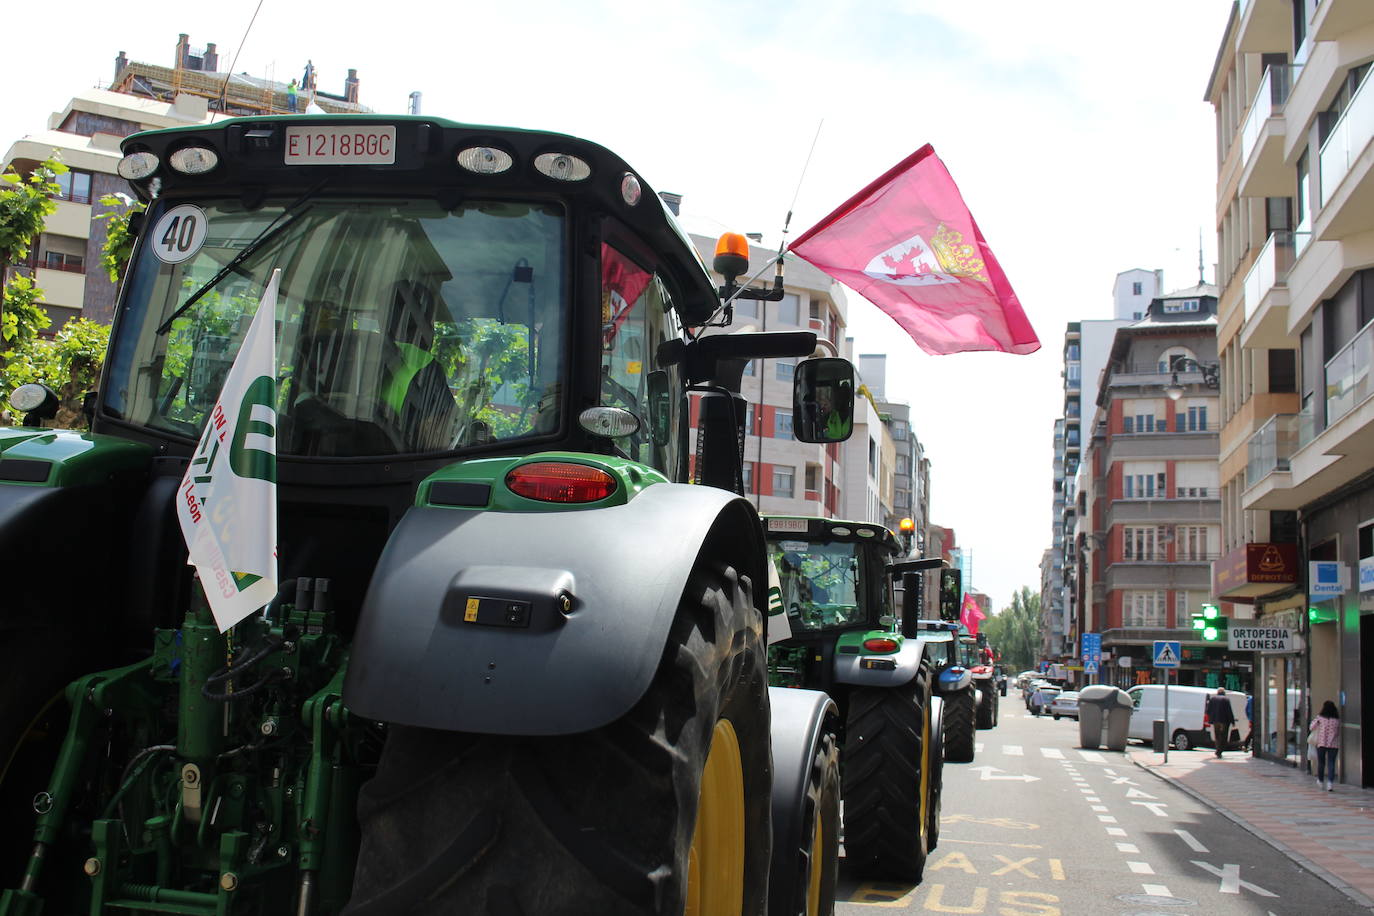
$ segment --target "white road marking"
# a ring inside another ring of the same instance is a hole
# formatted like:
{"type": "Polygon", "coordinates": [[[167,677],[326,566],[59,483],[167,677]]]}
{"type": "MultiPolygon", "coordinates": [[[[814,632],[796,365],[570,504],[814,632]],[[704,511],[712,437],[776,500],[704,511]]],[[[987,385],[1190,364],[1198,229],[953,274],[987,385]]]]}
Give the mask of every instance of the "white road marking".
{"type": "Polygon", "coordinates": [[[1095,791],[1095,790],[1085,787],[1080,787],[1080,792],[1085,795],[1089,795],[1095,791]]]}
{"type": "Polygon", "coordinates": [[[1090,807],[1092,811],[1099,812],[1106,812],[1110,809],[1104,805],[1091,805],[1090,807]]]}
{"type": "Polygon", "coordinates": [[[1046,758],[1051,759],[1065,759],[1062,751],[1058,748],[1046,747],[1041,747],[1040,750],[1041,754],[1046,758]]]}
{"type": "Polygon", "coordinates": [[[969,767],[970,771],[981,773],[980,781],[1020,781],[1024,782],[1039,781],[1040,777],[1033,776],[1028,774],[1012,775],[993,775],[1006,773],[998,767],[987,766],[969,767]]]}
{"type": "Polygon", "coordinates": [[[1120,842],[1114,844],[1119,852],[1126,853],[1139,854],[1139,849],[1135,844],[1120,842]]]}
{"type": "Polygon", "coordinates": [[[1100,798],[1096,796],[1087,796],[1084,800],[1091,803],[1095,803],[1100,802],[1100,798]]]}
{"type": "Polygon", "coordinates": [[[1207,853],[1210,851],[1187,831],[1180,829],[1175,829],[1175,832],[1189,847],[1193,851],[1201,853],[1207,853]]]}
{"type": "Polygon", "coordinates": [[[1003,751],[1004,753],[1011,756],[1023,756],[1023,747],[1016,745],[1003,745],[1003,751]]]}
{"type": "Polygon", "coordinates": [[[1169,897],[1173,896],[1167,886],[1155,884],[1143,884],[1142,887],[1145,893],[1152,896],[1169,897]]]}
{"type": "Polygon", "coordinates": [[[1239,866],[1235,864],[1225,864],[1220,869],[1209,863],[1197,860],[1191,860],[1193,864],[1221,879],[1219,889],[1221,893],[1239,894],[1241,888],[1245,888],[1258,895],[1273,898],[1277,895],[1249,882],[1239,879],[1239,866]]]}
{"type": "Polygon", "coordinates": [[[984,748],[984,742],[975,742],[975,753],[982,753],[984,748]]]}
{"type": "Polygon", "coordinates": [[[1127,835],[1126,831],[1122,828],[1116,827],[1107,827],[1106,831],[1109,836],[1118,836],[1123,837],[1127,835]]]}
{"type": "Polygon", "coordinates": [[[1125,795],[1126,798],[1141,798],[1156,799],[1157,797],[1136,788],[1131,788],[1125,795]]]}
{"type": "Polygon", "coordinates": [[[1112,785],[1120,785],[1125,784],[1135,786],[1136,784],[1131,777],[1115,777],[1112,781],[1112,785]]]}
{"type": "Polygon", "coordinates": [[[1168,807],[1167,803],[1155,802],[1150,802],[1132,801],[1131,804],[1141,806],[1147,808],[1158,817],[1168,817],[1169,815],[1160,809],[1168,807]]]}
{"type": "Polygon", "coordinates": [[[1082,758],[1087,761],[1093,763],[1105,763],[1105,758],[1099,753],[1092,751],[1080,750],[1079,753],[1082,758]]]}
{"type": "Polygon", "coordinates": [[[1104,768],[1104,773],[1109,776],[1116,776],[1114,769],[1110,768],[1104,768]]]}
{"type": "Polygon", "coordinates": [[[1131,871],[1136,874],[1149,875],[1155,874],[1153,869],[1147,862],[1133,861],[1128,861],[1127,864],[1131,871]]]}
{"type": "Polygon", "coordinates": [[[1118,823],[1117,819],[1113,816],[1099,814],[1098,817],[1099,821],[1103,823],[1118,823]]]}

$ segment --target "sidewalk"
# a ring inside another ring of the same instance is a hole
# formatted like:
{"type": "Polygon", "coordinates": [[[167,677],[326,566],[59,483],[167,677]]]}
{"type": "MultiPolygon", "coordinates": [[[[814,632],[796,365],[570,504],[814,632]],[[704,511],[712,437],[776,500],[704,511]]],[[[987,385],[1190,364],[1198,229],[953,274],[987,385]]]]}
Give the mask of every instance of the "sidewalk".
{"type": "Polygon", "coordinates": [[[1258,759],[1237,750],[1217,759],[1210,749],[1192,752],[1170,752],[1168,765],[1163,764],[1163,756],[1148,748],[1128,747],[1128,756],[1138,766],[1175,785],[1291,857],[1300,866],[1327,881],[1364,906],[1374,908],[1374,791],[1338,784],[1333,792],[1322,791],[1314,778],[1292,767],[1258,759]]]}

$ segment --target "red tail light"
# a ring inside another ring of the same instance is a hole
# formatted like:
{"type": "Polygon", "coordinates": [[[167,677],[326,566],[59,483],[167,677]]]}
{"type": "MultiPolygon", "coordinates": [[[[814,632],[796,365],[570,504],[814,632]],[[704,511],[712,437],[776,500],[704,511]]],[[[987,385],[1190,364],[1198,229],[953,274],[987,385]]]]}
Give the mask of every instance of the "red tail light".
{"type": "Polygon", "coordinates": [[[870,638],[865,640],[862,645],[865,651],[879,653],[889,653],[897,651],[899,645],[894,639],[883,637],[881,638],[870,638]]]}
{"type": "Polygon", "coordinates": [[[615,492],[617,485],[615,478],[602,469],[584,465],[558,462],[536,462],[514,468],[507,475],[505,481],[508,488],[517,495],[534,500],[563,503],[584,503],[602,500],[615,492]]]}

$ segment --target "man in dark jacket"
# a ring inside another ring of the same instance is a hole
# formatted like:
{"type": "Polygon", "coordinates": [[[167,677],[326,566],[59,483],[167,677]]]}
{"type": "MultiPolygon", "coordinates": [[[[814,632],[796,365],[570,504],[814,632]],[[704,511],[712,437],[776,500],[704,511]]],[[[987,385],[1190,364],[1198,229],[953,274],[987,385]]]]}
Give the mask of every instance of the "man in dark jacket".
{"type": "Polygon", "coordinates": [[[1224,688],[1218,688],[1216,695],[1208,698],[1206,711],[1209,718],[1213,735],[1215,752],[1216,757],[1220,758],[1229,739],[1230,732],[1235,723],[1235,717],[1232,705],[1226,694],[1224,688]]]}

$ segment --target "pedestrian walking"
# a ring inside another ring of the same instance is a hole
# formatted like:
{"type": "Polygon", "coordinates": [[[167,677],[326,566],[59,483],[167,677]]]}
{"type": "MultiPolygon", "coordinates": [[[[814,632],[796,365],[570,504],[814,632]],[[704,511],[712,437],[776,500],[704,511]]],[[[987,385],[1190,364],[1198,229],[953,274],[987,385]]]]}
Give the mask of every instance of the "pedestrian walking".
{"type": "Polygon", "coordinates": [[[1043,710],[1046,700],[1045,694],[1041,688],[1037,686],[1034,690],[1032,694],[1030,703],[1032,712],[1035,717],[1039,717],[1043,710]]]}
{"type": "Polygon", "coordinates": [[[1216,695],[1208,699],[1206,711],[1210,721],[1214,742],[1215,756],[1220,758],[1228,745],[1230,733],[1235,724],[1235,717],[1234,710],[1230,701],[1227,697],[1224,688],[1218,688],[1216,695]]]}
{"type": "Polygon", "coordinates": [[[1333,791],[1336,774],[1336,759],[1339,746],[1340,723],[1338,710],[1333,701],[1327,700],[1321,710],[1309,725],[1309,744],[1316,747],[1317,761],[1317,777],[1326,791],[1333,791]]]}

